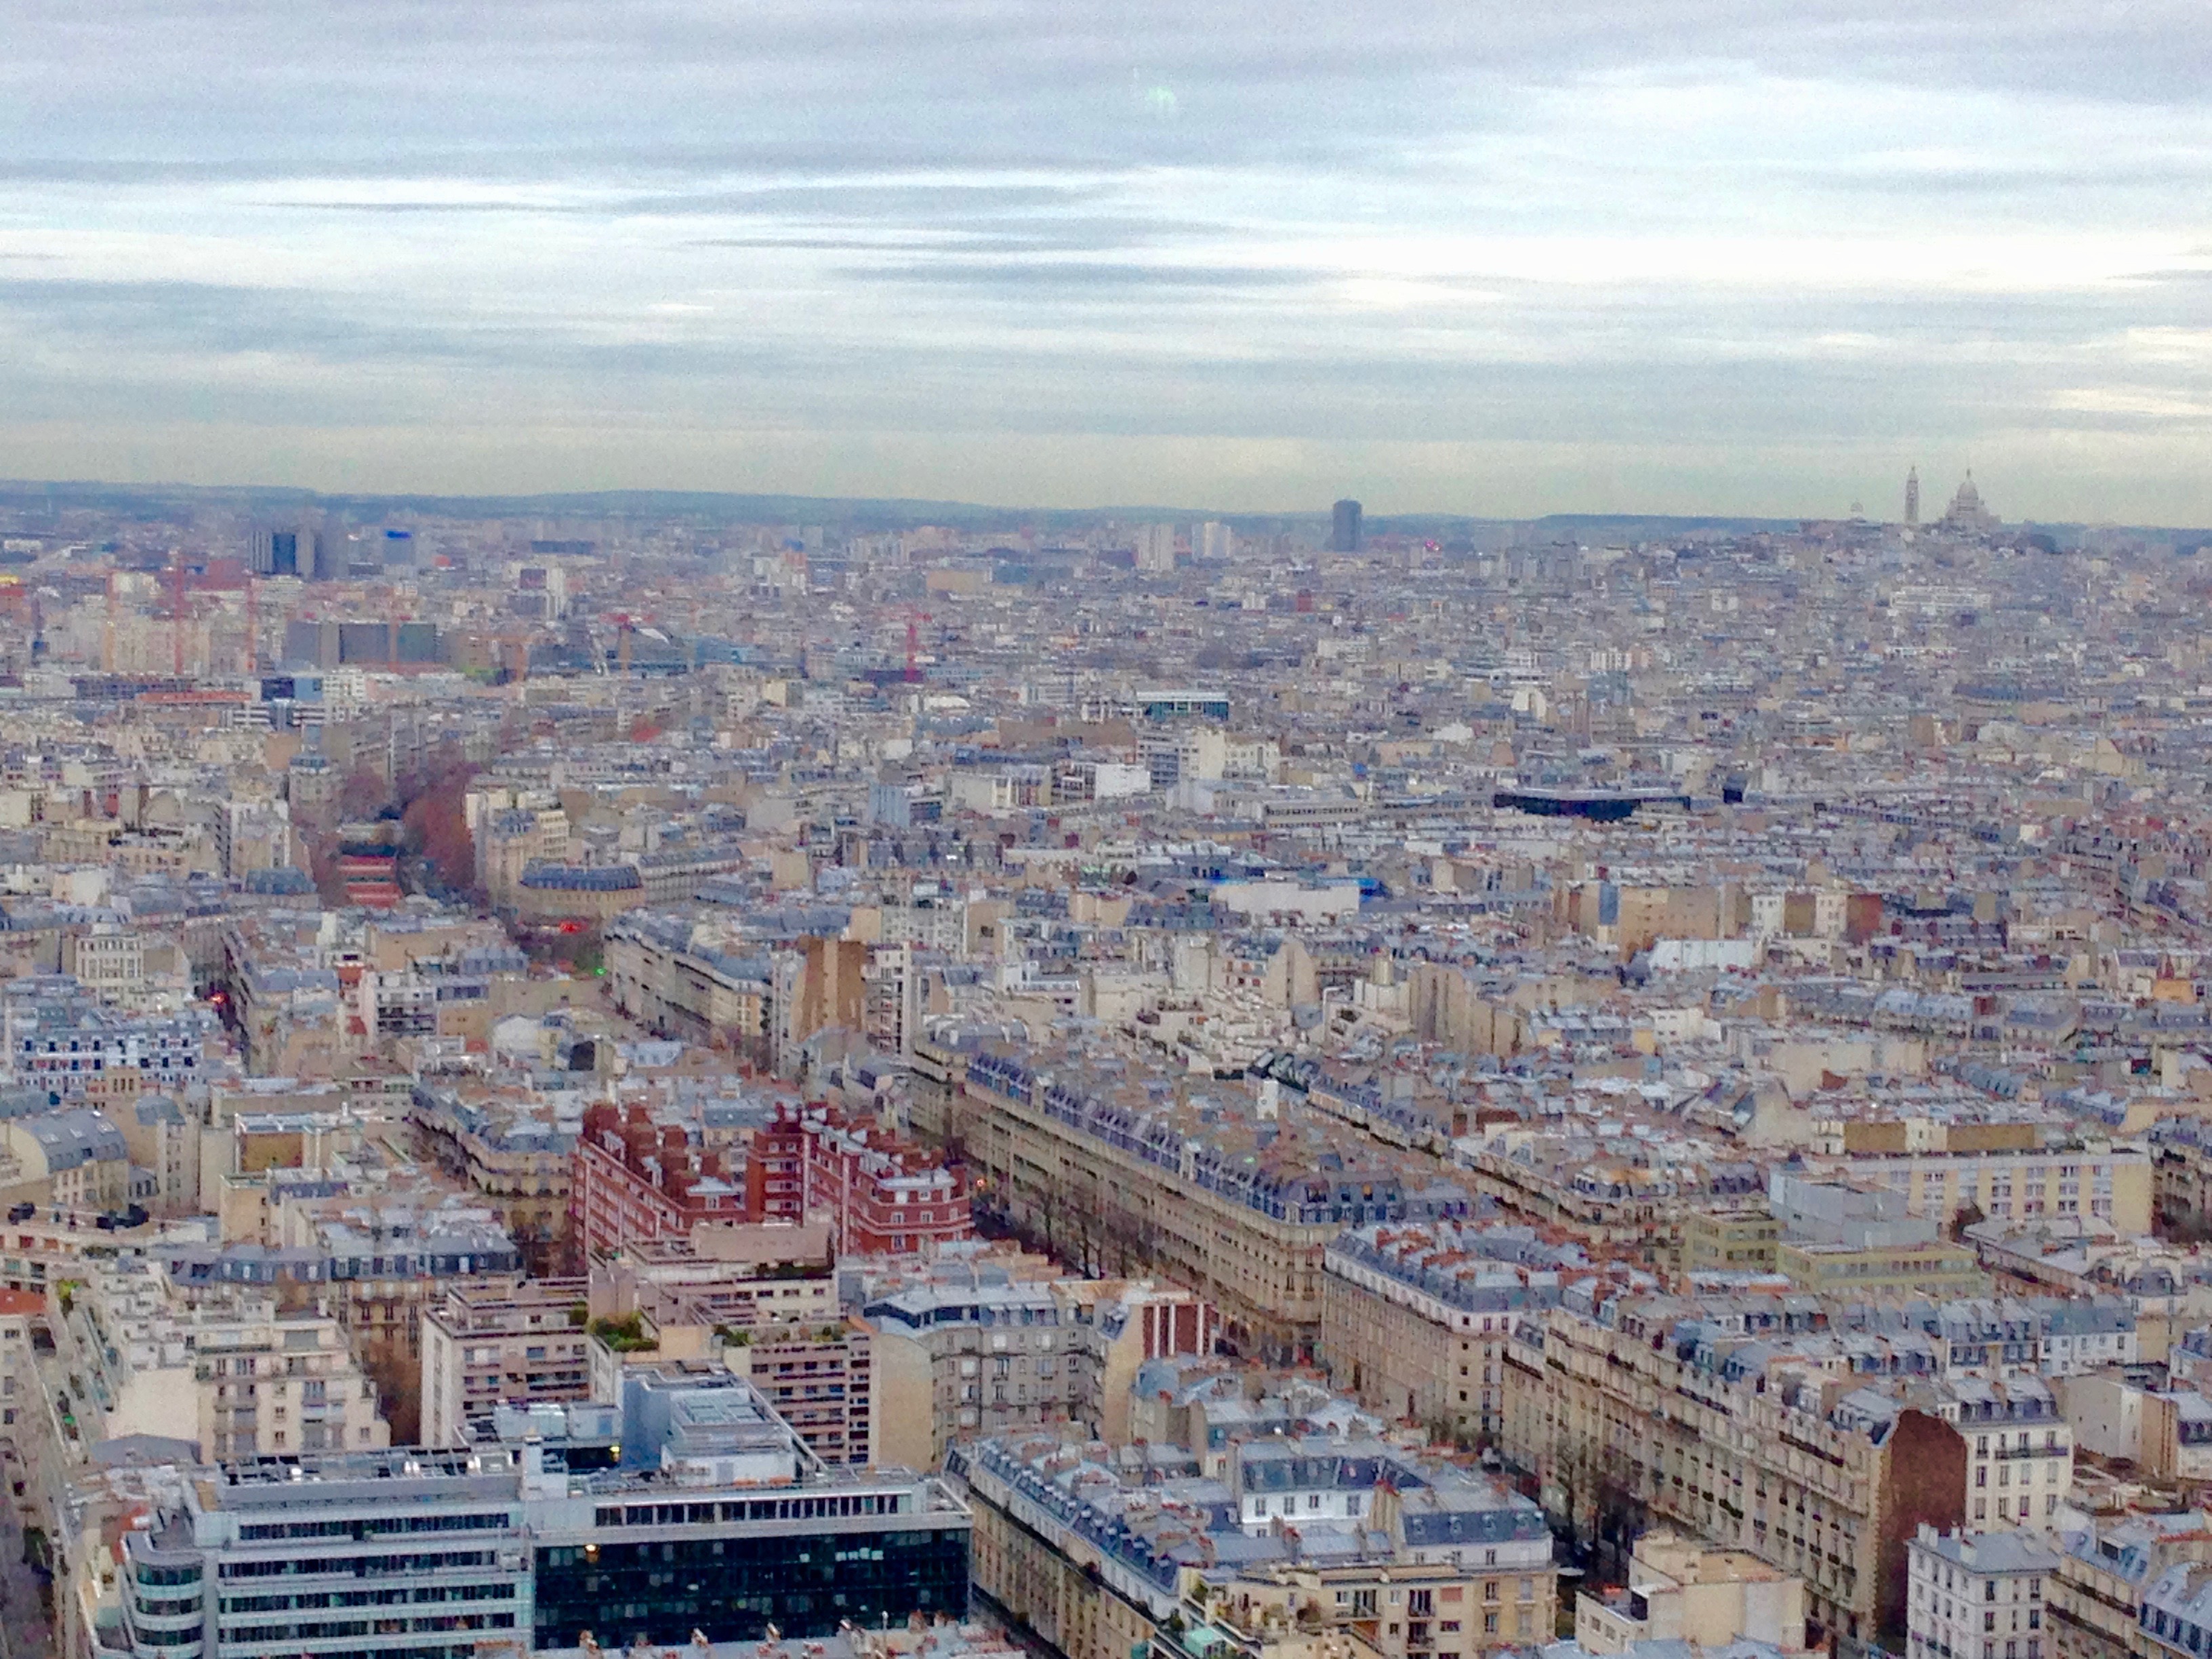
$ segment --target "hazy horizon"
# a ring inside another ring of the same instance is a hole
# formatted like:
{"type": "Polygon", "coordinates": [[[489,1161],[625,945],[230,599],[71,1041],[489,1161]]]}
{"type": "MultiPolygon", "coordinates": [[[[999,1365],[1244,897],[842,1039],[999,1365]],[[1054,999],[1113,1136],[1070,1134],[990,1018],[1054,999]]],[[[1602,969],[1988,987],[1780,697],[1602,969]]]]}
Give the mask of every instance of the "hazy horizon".
{"type": "MultiPolygon", "coordinates": [[[[586,519],[602,514],[615,519],[632,512],[678,517],[708,502],[727,513],[733,523],[787,520],[817,508],[824,524],[854,520],[915,526],[993,519],[1194,522],[1212,519],[1245,524],[1328,526],[1334,503],[1239,509],[1200,503],[988,501],[906,496],[808,495],[786,492],[612,489],[599,491],[450,493],[410,490],[319,490],[285,484],[0,477],[0,512],[16,496],[44,491],[70,507],[106,505],[110,495],[157,500],[173,493],[258,501],[258,515],[281,522],[284,501],[304,496],[323,512],[375,507],[396,510],[397,515],[507,517],[520,510],[557,510],[586,519]]],[[[1844,522],[1844,515],[1566,510],[1517,517],[1488,516],[1417,507],[1389,508],[1363,501],[1363,521],[1375,533],[1406,533],[1408,526],[1504,527],[1556,521],[1794,527],[1802,523],[1844,522]]],[[[2014,518],[2005,522],[2024,528],[2086,532],[2130,531],[2188,537],[2212,533],[2212,526],[2113,520],[2014,518]]],[[[1933,519],[1944,502],[1923,498],[1923,521],[1933,519]]],[[[1868,523],[1899,522],[1894,516],[1868,514],[1868,523]]]]}
{"type": "Polygon", "coordinates": [[[653,489],[956,501],[1099,512],[1098,501],[1204,501],[1223,514],[1311,512],[1343,494],[1385,515],[1626,514],[1895,519],[1909,465],[1932,517],[1968,468],[2004,519],[2181,526],[2212,523],[2211,104],[2201,7],[1885,4],[1819,0],[1783,14],[1746,0],[1592,1],[1494,16],[1444,3],[1378,9],[1134,4],[1095,16],[1030,3],[519,4],[495,9],[249,0],[190,9],[131,0],[100,10],[29,0],[0,77],[0,474],[410,495],[653,489]]]}

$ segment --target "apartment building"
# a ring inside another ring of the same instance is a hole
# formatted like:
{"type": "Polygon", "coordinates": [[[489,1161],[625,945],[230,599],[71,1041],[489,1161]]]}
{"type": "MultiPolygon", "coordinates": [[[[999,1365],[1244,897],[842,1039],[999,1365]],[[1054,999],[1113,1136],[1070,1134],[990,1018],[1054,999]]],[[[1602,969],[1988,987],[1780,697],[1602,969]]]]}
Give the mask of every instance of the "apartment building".
{"type": "Polygon", "coordinates": [[[657,1123],[647,1107],[633,1103],[624,1112],[602,1103],[587,1108],[572,1158],[571,1225],[584,1261],[636,1241],[686,1236],[699,1225],[747,1220],[742,1175],[731,1172],[722,1152],[710,1147],[693,1150],[690,1132],[677,1123],[657,1123]]]}
{"type": "Polygon", "coordinates": [[[256,1243],[211,1244],[163,1240],[146,1252],[180,1305],[198,1305],[228,1297],[241,1285],[258,1286],[283,1309],[326,1304],[349,1334],[367,1371],[377,1384],[380,1408],[391,1423],[394,1443],[414,1443],[419,1437],[422,1316],[455,1286],[509,1290],[520,1279],[520,1255],[487,1212],[428,1208],[389,1199],[380,1206],[355,1201],[335,1214],[302,1214],[289,1218],[286,1238],[273,1248],[256,1243]]]}
{"type": "Polygon", "coordinates": [[[1322,1259],[1328,1244],[1345,1225],[1465,1212],[1465,1193],[1415,1179],[1362,1139],[1308,1125],[1328,1146],[1263,1138],[1242,1097],[1196,1105],[1163,1104],[1130,1077],[1070,1061],[1045,1067],[1024,1050],[987,1046],[969,1056],[961,1081],[963,1140],[969,1164],[988,1175],[1006,1218],[1077,1258],[1145,1266],[1189,1287],[1219,1309],[1229,1334],[1258,1358],[1312,1360],[1323,1320],[1322,1259]]]}
{"type": "Polygon", "coordinates": [[[680,1293],[697,1299],[733,1326],[836,1316],[838,1291],[827,1226],[717,1223],[682,1237],[638,1241],[593,1262],[591,1277],[592,1316],[624,1315],[639,1308],[648,1295],[680,1293]]]}
{"type": "Polygon", "coordinates": [[[1113,1441],[1127,1438],[1130,1388],[1147,1359],[1211,1352],[1217,1323],[1211,1310],[1192,1292],[1146,1281],[1103,1281],[1014,1275],[994,1262],[954,1261],[878,1280],[863,1297],[859,1314],[874,1337],[878,1390],[878,1456],[936,1468],[953,1443],[1054,1425],[1080,1424],[1113,1441]]]}
{"type": "Polygon", "coordinates": [[[1859,1154],[1840,1159],[1837,1170],[1856,1183],[1882,1187],[1903,1195],[1909,1212],[1948,1225],[1966,1209],[1998,1221],[2077,1217],[2104,1223],[2127,1237],[2150,1231],[2155,1186],[2151,1151],[2139,1142],[2085,1138],[2039,1147],[1859,1154]]]}
{"type": "Polygon", "coordinates": [[[1082,1393],[1075,1355],[1077,1338],[1048,1283],[1032,1281],[914,1285],[868,1298],[860,1315],[874,1337],[881,1388],[896,1414],[884,1422],[880,1455],[924,1468],[939,1468],[953,1442],[1076,1421],[1082,1393]]]}
{"type": "Polygon", "coordinates": [[[1684,1274],[1715,1273],[1738,1273],[1774,1272],[1782,1224],[1763,1204],[1753,1208],[1694,1210],[1684,1216],[1680,1228],[1680,1265],[1684,1274]]]}
{"type": "Polygon", "coordinates": [[[1758,1193],[1756,1172],[1748,1166],[1661,1170],[1636,1169],[1614,1162],[1594,1163],[1563,1141],[1521,1131],[1507,1131],[1469,1146],[1459,1155],[1457,1174],[1475,1192],[1531,1223],[1568,1229],[1591,1249],[1627,1254],[1655,1267],[1673,1267],[1680,1260],[1685,1227],[1692,1213],[1717,1205],[1738,1206],[1758,1193]]]}
{"type": "Polygon", "coordinates": [[[824,1465],[836,1466],[908,1462],[895,1454],[878,1456],[878,1415],[888,1404],[875,1387],[874,1333],[860,1320],[847,1317],[815,1323],[763,1324],[733,1332],[721,1348],[722,1363],[734,1374],[746,1378],[824,1465]]]}
{"type": "Polygon", "coordinates": [[[75,977],[99,1001],[112,1004],[125,1003],[137,994],[145,979],[145,938],[139,931],[110,923],[95,923],[89,930],[65,934],[61,942],[61,970],[75,977]]]}
{"type": "Polygon", "coordinates": [[[441,1304],[426,1309],[421,1317],[421,1442],[431,1447],[457,1447],[469,1443],[471,1429],[487,1423],[497,1407],[580,1401],[590,1397],[585,1319],[590,1282],[580,1278],[447,1288],[441,1304]]]}
{"type": "Polygon", "coordinates": [[[1117,1659],[1142,1644],[1177,1656],[1254,1651],[1263,1630],[1279,1625],[1347,1636],[1389,1659],[1451,1659],[1540,1641],[1553,1628],[1557,1592],[1550,1534],[1535,1506],[1493,1480],[1375,1442],[1327,1438],[1246,1443],[1234,1449],[1226,1481],[1234,1505],[1218,1505],[1219,1485],[1185,1454],[1157,1449],[1143,1466],[1119,1464],[1104,1449],[1035,1435],[982,1441],[956,1451],[952,1468],[967,1484],[975,1507],[975,1582],[978,1593],[1024,1632],[1074,1659],[1117,1659]]]}
{"type": "Polygon", "coordinates": [[[1909,1545],[1908,1659],[2046,1659],[2045,1595],[2055,1580],[2058,1557],[2047,1544],[2020,1532],[1944,1532],[1923,1525],[1909,1545]]]}
{"type": "Polygon", "coordinates": [[[2212,1561],[2212,1518],[2199,1510],[2172,1514],[2134,1514],[2096,1517],[2088,1527],[2057,1535],[2055,1571],[2044,1589],[2053,1659],[2167,1659],[2167,1650],[2154,1638],[2145,1609],[2145,1593],[2176,1569],[2203,1571],[2212,1561]]]}
{"type": "Polygon", "coordinates": [[[4,1156],[8,1185],[15,1196],[52,1204],[64,1211],[90,1214],[122,1210],[132,1200],[132,1171],[127,1143],[121,1130],[104,1114],[82,1107],[0,1122],[0,1156],[4,1156]]]}
{"type": "Polygon", "coordinates": [[[769,1064],[774,1046],[775,1008],[775,978],[768,957],[740,957],[693,942],[688,923],[635,912],[608,924],[604,954],[610,995],[617,1010],[654,1031],[729,1049],[757,1066],[769,1064]]]}
{"type": "Polygon", "coordinates": [[[2144,1584],[2138,1621],[2149,1651],[2159,1659],[2184,1659],[2203,1653],[2212,1642],[2212,1567],[2197,1564],[2171,1565],[2144,1584]]]}
{"type": "Polygon", "coordinates": [[[1626,1297],[1599,1316],[1591,1304],[1565,1305],[1519,1322],[1505,1352],[1509,1400],[1502,1448],[1509,1462],[1536,1476],[1545,1505],[1606,1553],[1661,1520],[1687,1527],[1722,1547],[1742,1549],[1806,1581],[1814,1644],[1831,1635],[1851,1654],[1886,1633],[1901,1638],[1906,1597],[1906,1543],[1921,1522],[1956,1528],[1968,1488],[1968,1446],[1940,1415],[1816,1371],[1791,1370],[1764,1350],[1757,1332],[1679,1346],[1671,1338],[1676,1304],[1660,1302],[1648,1312],[1626,1297]]]}
{"type": "Polygon", "coordinates": [[[837,1254],[929,1254],[949,1243],[974,1237],[965,1176],[913,1141],[871,1121],[854,1119],[820,1102],[800,1105],[779,1102],[770,1122],[756,1133],[747,1151],[747,1207],[753,1219],[827,1219],[837,1254]]]}
{"type": "Polygon", "coordinates": [[[207,1042],[217,1025],[212,1010],[198,1006],[174,1014],[135,1013],[101,1006],[98,996],[71,975],[46,975],[13,979],[0,999],[0,1036],[11,1082],[43,1087],[56,1103],[76,1100],[110,1069],[133,1068],[143,1086],[170,1092],[199,1080],[204,1074],[207,1042]]]}
{"type": "MultiPolygon", "coordinates": [[[[334,1317],[308,1310],[280,1314],[270,1304],[225,1320],[194,1320],[190,1326],[192,1382],[197,1386],[197,1440],[211,1459],[285,1457],[301,1454],[383,1449],[391,1443],[390,1427],[379,1412],[375,1384],[356,1361],[346,1333],[334,1317]]],[[[174,1374],[159,1370],[139,1374],[155,1393],[173,1388],[174,1374]]]]}
{"type": "Polygon", "coordinates": [[[1770,1183],[1769,1206],[1782,1228],[1775,1244],[1775,1268],[1802,1290],[1832,1297],[1863,1296],[1891,1292],[1952,1296],[1984,1295],[1990,1285],[1973,1249],[1942,1238],[1936,1220],[1912,1213],[1899,1192],[1777,1173],[1770,1183]]]}
{"type": "Polygon", "coordinates": [[[1563,1266],[1584,1265],[1580,1248],[1544,1245],[1532,1231],[1439,1222],[1431,1225],[1380,1224],[1347,1230],[1328,1246],[1324,1256],[1322,1346],[1333,1381],[1366,1405],[1469,1443],[1493,1444],[1503,1428],[1505,1407],[1504,1346],[1516,1319],[1559,1303],[1563,1266]]]}
{"type": "Polygon", "coordinates": [[[2074,1434],[2048,1384],[2031,1371],[2018,1371],[2000,1378],[1954,1377],[1941,1386],[1936,1410],[1966,1441],[1968,1455],[1966,1515],[1975,1531],[2051,1528],[2073,1483],[2074,1434]]]}
{"type": "Polygon", "coordinates": [[[447,1172],[461,1178],[491,1204],[534,1276],[550,1275],[569,1263],[572,1184],[577,1133],[559,1125],[538,1099],[465,1098],[459,1089],[416,1083],[406,1115],[424,1150],[447,1172]]]}

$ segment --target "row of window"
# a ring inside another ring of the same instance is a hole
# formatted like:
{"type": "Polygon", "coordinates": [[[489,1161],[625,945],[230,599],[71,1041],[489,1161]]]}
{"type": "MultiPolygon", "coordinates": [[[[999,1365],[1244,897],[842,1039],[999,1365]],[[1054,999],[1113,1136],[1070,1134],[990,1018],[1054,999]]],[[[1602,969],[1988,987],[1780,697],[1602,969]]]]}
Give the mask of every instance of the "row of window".
{"type": "Polygon", "coordinates": [[[223,1597],[220,1607],[225,1613],[436,1603],[451,1601],[512,1600],[517,1593],[514,1583],[495,1581],[369,1590],[330,1591],[223,1597]]]}
{"type": "Polygon", "coordinates": [[[362,1538],[383,1534],[460,1531],[504,1530],[513,1523],[506,1511],[469,1514],[356,1517],[331,1520],[246,1525],[239,1529],[241,1541],[256,1541],[276,1539],[336,1538],[362,1538]]]}
{"type": "Polygon", "coordinates": [[[713,1502],[600,1505],[595,1510],[594,1522],[596,1526],[696,1525],[722,1522],[809,1519],[901,1513],[903,1495],[896,1492],[814,1497],[713,1502]]]}
{"type": "Polygon", "coordinates": [[[495,1565],[496,1556],[492,1551],[459,1551],[440,1553],[349,1555],[332,1558],[286,1557],[223,1562],[219,1576],[225,1580],[269,1577],[441,1572],[495,1565]]]}
{"type": "Polygon", "coordinates": [[[393,1635],[481,1629],[514,1629],[518,1619],[514,1612],[491,1612],[483,1613],[434,1615],[410,1620],[397,1619],[313,1621],[286,1625],[277,1624],[225,1627],[222,1638],[225,1644],[301,1640],[372,1635],[393,1635]]]}
{"type": "MultiPolygon", "coordinates": [[[[1974,1656],[1963,1647],[1955,1652],[1948,1649],[1939,1649],[1935,1643],[1915,1634],[1910,1643],[1910,1659],[1976,1659],[1974,1656]]],[[[2002,1659],[2043,1659],[2040,1638],[2028,1638],[2024,1644],[2018,1638],[2008,1639],[2002,1642],[2002,1659]]],[[[1999,1659],[1997,1643],[1992,1639],[1981,1642],[1979,1659],[1999,1659]]]]}

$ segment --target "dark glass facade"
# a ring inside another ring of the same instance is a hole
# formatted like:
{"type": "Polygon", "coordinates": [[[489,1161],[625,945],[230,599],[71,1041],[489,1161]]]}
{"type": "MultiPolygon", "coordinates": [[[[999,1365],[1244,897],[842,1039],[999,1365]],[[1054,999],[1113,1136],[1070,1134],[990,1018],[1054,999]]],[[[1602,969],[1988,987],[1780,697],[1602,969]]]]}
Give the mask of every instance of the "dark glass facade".
{"type": "Polygon", "coordinates": [[[760,1640],[771,1622],[787,1638],[832,1635],[844,1619],[863,1626],[904,1622],[910,1613],[962,1615],[967,1608],[969,1536],[964,1527],[911,1530],[731,1537],[680,1536],[661,1540],[539,1547],[536,1556],[535,1642],[541,1647],[574,1646],[584,1630],[611,1648],[641,1634],[650,1643],[682,1645],[696,1629],[715,1642],[760,1640]]]}

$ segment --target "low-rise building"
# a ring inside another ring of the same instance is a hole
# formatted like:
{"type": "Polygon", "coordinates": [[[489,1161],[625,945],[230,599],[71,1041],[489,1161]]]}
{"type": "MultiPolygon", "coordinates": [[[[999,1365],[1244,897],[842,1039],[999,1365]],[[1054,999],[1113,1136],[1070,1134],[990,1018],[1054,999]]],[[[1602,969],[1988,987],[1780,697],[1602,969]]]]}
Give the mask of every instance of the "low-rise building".
{"type": "Polygon", "coordinates": [[[1684,1641],[1716,1648],[1745,1638],[1788,1651],[1803,1650],[1806,1638],[1806,1597],[1803,1582],[1744,1552],[1714,1548],[1671,1530],[1660,1529],[1637,1540],[1626,1585],[1617,1589],[1580,1592],[1576,1600],[1575,1642],[1590,1655],[1621,1655],[1646,1641],[1684,1641]]]}

